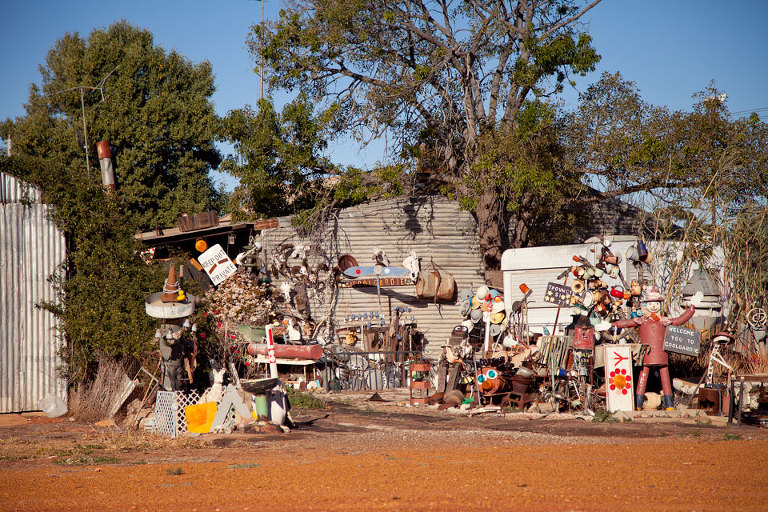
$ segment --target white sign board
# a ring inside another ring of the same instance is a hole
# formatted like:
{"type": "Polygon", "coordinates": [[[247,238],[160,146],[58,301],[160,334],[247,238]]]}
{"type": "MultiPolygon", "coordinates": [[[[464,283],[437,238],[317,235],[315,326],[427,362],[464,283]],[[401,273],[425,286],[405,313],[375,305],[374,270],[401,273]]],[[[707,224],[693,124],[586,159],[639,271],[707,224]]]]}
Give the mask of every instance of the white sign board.
{"type": "Polygon", "coordinates": [[[634,394],[633,390],[634,384],[632,376],[632,351],[630,346],[617,344],[603,344],[604,350],[606,385],[606,406],[609,412],[622,411],[634,411],[634,394]]]}
{"type": "Polygon", "coordinates": [[[201,265],[209,276],[214,285],[218,285],[225,280],[235,272],[237,268],[220,245],[216,244],[211,247],[199,256],[198,260],[201,265]]]}

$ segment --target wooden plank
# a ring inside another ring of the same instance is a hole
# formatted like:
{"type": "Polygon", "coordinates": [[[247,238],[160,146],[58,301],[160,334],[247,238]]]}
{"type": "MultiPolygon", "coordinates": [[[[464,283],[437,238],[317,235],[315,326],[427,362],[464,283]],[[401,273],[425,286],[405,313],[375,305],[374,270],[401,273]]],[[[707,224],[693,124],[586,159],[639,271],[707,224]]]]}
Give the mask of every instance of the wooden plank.
{"type": "Polygon", "coordinates": [[[439,361],[437,380],[437,392],[445,393],[446,387],[447,360],[443,358],[439,361]]]}
{"type": "Polygon", "coordinates": [[[449,375],[448,382],[446,387],[445,392],[453,391],[453,390],[457,389],[458,379],[460,368],[460,364],[456,363],[452,363],[449,375]]]}

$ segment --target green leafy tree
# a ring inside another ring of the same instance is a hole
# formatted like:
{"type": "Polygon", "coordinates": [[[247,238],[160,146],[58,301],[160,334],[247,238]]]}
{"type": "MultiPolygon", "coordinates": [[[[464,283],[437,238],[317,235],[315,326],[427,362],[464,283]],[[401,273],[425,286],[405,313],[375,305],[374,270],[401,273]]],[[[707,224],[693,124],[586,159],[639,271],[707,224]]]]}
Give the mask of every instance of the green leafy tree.
{"type": "Polygon", "coordinates": [[[210,98],[215,88],[210,63],[193,64],[175,51],[167,52],[155,44],[151,33],[121,21],[105,29],[94,30],[86,40],[77,34],[65,34],[49,51],[41,68],[42,84],[32,84],[25,116],[4,122],[0,133],[5,140],[12,136],[12,154],[34,157],[50,163],[62,173],[83,173],[98,183],[100,174],[95,141],[110,140],[114,158],[117,184],[128,215],[141,228],[173,224],[181,212],[194,213],[213,208],[216,195],[208,174],[221,160],[213,144],[217,120],[210,98]]]}
{"type": "MultiPolygon", "coordinates": [[[[511,213],[505,202],[511,195],[504,176],[516,172],[517,162],[511,159],[487,167],[491,160],[482,158],[488,146],[500,148],[514,139],[519,114],[526,102],[561,91],[570,73],[583,74],[591,70],[599,59],[578,20],[600,0],[589,3],[567,0],[544,2],[473,0],[458,3],[447,0],[425,0],[362,2],[354,0],[291,0],[281,12],[280,19],[262,27],[255,24],[250,42],[252,51],[264,58],[271,87],[298,89],[325,106],[338,133],[352,133],[364,142],[387,131],[406,157],[419,158],[421,171],[464,199],[464,203],[475,211],[486,269],[497,268],[507,239],[504,228],[511,213]],[[477,165],[483,169],[484,187],[476,186],[477,165]]],[[[524,173],[540,173],[534,182],[544,178],[540,168],[533,172],[530,162],[536,158],[528,147],[524,173]]],[[[521,231],[511,238],[519,245],[527,244],[527,236],[521,231]]],[[[526,208],[523,202],[511,210],[526,208]]]]}
{"type": "Polygon", "coordinates": [[[675,111],[650,105],[643,101],[633,83],[624,80],[617,74],[606,74],[583,94],[579,107],[567,120],[564,145],[569,151],[568,159],[575,172],[584,174],[584,180],[597,185],[601,192],[593,197],[593,201],[641,192],[653,205],[654,210],[664,210],[672,220],[707,222],[713,235],[717,232],[718,217],[731,216],[743,205],[755,201],[765,205],[768,191],[768,125],[755,116],[747,118],[733,118],[727,109],[726,96],[712,84],[704,91],[695,95],[697,102],[691,112],[675,111]]]}
{"type": "Polygon", "coordinates": [[[59,317],[61,335],[66,342],[61,353],[65,366],[61,369],[73,385],[94,376],[100,354],[117,359],[128,357],[142,358],[151,347],[150,343],[156,322],[144,312],[144,298],[148,293],[161,289],[164,273],[161,269],[144,264],[139,255],[140,248],[134,237],[135,230],[130,222],[126,203],[116,194],[105,193],[101,186],[83,173],[61,173],[56,165],[37,158],[22,156],[0,157],[0,171],[19,176],[39,186],[43,192],[43,202],[53,206],[51,216],[67,239],[67,259],[60,270],[49,277],[57,293],[57,300],[37,305],[51,311],[59,317]]]}
{"type": "Polygon", "coordinates": [[[219,132],[223,139],[234,144],[235,154],[225,158],[220,168],[239,179],[239,184],[232,194],[231,207],[236,214],[266,217],[291,214],[310,208],[323,202],[322,198],[328,191],[322,184],[322,179],[338,173],[338,169],[322,153],[327,145],[324,120],[317,116],[311,103],[301,97],[283,107],[282,112],[276,112],[270,100],[261,100],[256,110],[249,106],[232,111],[222,120],[219,132]]]}
{"type": "Polygon", "coordinates": [[[58,302],[40,305],[59,314],[66,345],[63,351],[66,374],[74,384],[93,376],[99,355],[141,358],[150,348],[156,321],[144,313],[144,296],[161,289],[164,271],[143,264],[134,235],[140,227],[172,224],[182,211],[192,213],[212,208],[216,197],[207,172],[221,160],[213,145],[216,123],[210,98],[213,91],[213,80],[209,63],[194,65],[175,52],[167,52],[154,44],[151,33],[119,21],[105,30],[95,30],[86,41],[75,34],[67,34],[54,45],[41,68],[42,85],[32,85],[25,116],[2,123],[0,133],[6,141],[11,141],[11,156],[0,157],[0,169],[37,185],[43,190],[43,201],[53,206],[53,218],[67,238],[68,253],[65,268],[52,277],[60,296],[58,302]],[[110,140],[116,165],[117,191],[109,194],[102,189],[94,140],[110,140]]]}

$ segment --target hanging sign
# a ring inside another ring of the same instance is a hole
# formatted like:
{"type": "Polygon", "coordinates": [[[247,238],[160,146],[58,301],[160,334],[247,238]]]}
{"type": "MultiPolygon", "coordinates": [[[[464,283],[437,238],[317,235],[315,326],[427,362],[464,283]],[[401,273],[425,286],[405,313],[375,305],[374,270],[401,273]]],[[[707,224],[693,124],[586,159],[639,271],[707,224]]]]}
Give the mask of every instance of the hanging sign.
{"type": "Polygon", "coordinates": [[[603,344],[604,349],[606,384],[606,406],[609,412],[622,411],[632,411],[634,407],[634,399],[632,369],[632,353],[630,345],[623,345],[603,344]]]}
{"type": "MultiPolygon", "coordinates": [[[[341,288],[346,288],[370,286],[375,287],[377,286],[377,278],[361,278],[348,281],[343,281],[337,285],[341,288]]],[[[390,277],[388,278],[380,278],[379,285],[384,287],[413,285],[413,282],[410,277],[390,277]]]]}
{"type": "Polygon", "coordinates": [[[214,285],[218,285],[234,274],[237,268],[220,245],[216,244],[209,248],[198,257],[198,261],[210,278],[214,285]]]}
{"type": "Polygon", "coordinates": [[[663,350],[693,356],[698,356],[700,343],[700,335],[699,331],[680,326],[670,325],[666,327],[663,350]]]}
{"type": "Polygon", "coordinates": [[[572,289],[568,286],[557,283],[549,282],[545,292],[544,301],[564,307],[568,307],[572,305],[572,301],[571,297],[574,295],[572,289]]]}

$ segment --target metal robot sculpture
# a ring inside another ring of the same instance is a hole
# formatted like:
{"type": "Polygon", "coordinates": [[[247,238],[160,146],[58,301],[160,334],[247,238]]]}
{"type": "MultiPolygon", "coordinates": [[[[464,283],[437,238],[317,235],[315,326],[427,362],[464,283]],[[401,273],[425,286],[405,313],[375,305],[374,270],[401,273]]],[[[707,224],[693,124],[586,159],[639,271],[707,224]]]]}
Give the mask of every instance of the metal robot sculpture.
{"type": "Polygon", "coordinates": [[[648,377],[652,368],[659,370],[662,386],[664,407],[668,410],[674,410],[674,400],[668,367],[668,354],[663,348],[666,326],[671,325],[681,325],[687,322],[695,313],[695,306],[692,304],[688,306],[683,314],[675,318],[660,317],[661,306],[664,299],[656,286],[646,289],[646,309],[649,315],[612,322],[612,326],[618,328],[626,328],[639,327],[640,342],[649,345],[650,350],[645,356],[643,362],[643,369],[637,383],[635,399],[635,405],[638,410],[642,409],[648,377]]]}

